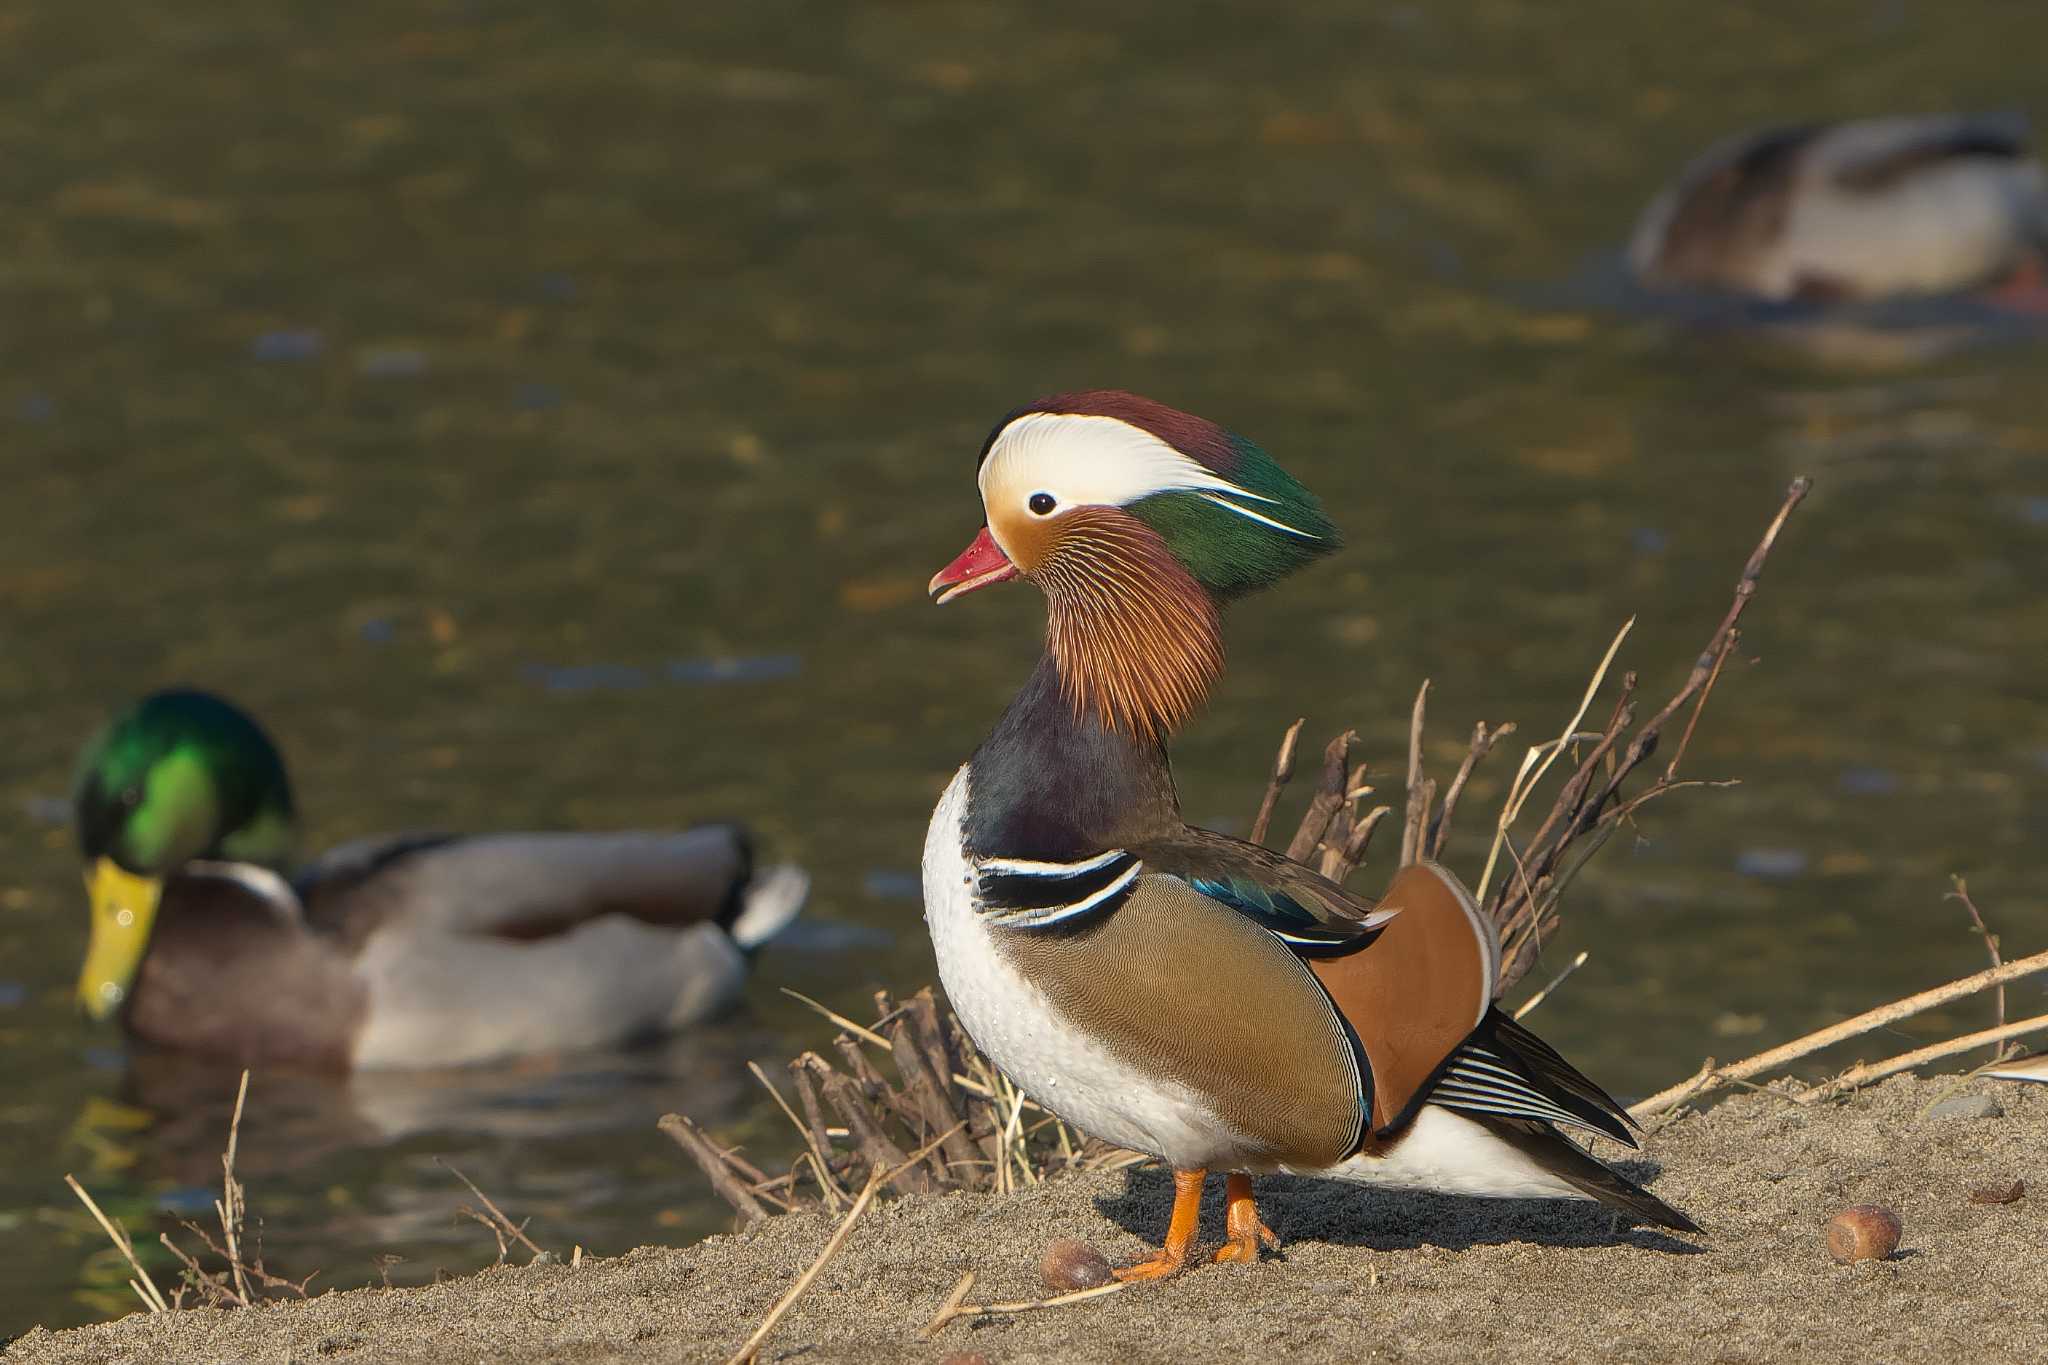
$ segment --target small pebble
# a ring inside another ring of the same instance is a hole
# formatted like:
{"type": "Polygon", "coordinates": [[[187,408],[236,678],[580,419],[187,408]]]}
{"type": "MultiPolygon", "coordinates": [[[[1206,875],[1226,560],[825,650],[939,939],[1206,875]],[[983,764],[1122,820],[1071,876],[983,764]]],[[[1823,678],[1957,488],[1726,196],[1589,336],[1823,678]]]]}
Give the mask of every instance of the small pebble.
{"type": "Polygon", "coordinates": [[[2013,1180],[1975,1188],[1970,1192],[1970,1201],[1977,1204],[2000,1205],[2017,1202],[2026,1193],[2023,1180],[2013,1180]]]}
{"type": "Polygon", "coordinates": [[[1988,1095],[1975,1094],[1952,1097],[1931,1106],[1926,1115],[1931,1119],[1963,1118],[1968,1119],[1999,1118],[2005,1113],[1999,1101],[1988,1095]]]}
{"type": "Polygon", "coordinates": [[[1046,1288],[1058,1294],[1093,1288],[1109,1283],[1113,1278],[1109,1264],[1099,1251],[1083,1241],[1070,1238],[1057,1238],[1048,1245],[1040,1261],[1040,1276],[1046,1288]]]}
{"type": "Polygon", "coordinates": [[[1826,1226],[1826,1239],[1830,1254],[1838,1263],[1847,1264],[1864,1260],[1883,1260],[1897,1249],[1902,1233],[1902,1223],[1894,1211],[1879,1205],[1860,1205],[1848,1208],[1835,1215],[1826,1226]]]}

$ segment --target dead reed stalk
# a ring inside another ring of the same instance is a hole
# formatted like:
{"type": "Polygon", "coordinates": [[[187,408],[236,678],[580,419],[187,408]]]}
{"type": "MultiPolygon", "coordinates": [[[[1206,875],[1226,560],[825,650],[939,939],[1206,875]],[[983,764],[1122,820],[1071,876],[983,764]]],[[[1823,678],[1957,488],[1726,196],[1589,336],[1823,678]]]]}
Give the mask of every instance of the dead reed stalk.
{"type": "Polygon", "coordinates": [[[199,1238],[204,1249],[224,1263],[221,1270],[210,1270],[195,1256],[163,1233],[158,1241],[183,1268],[182,1283],[167,1300],[141,1264],[124,1229],[107,1217],[72,1175],[64,1180],[90,1211],[135,1273],[130,1283],[151,1313],[183,1307],[185,1294],[192,1291],[201,1305],[219,1307],[250,1307],[276,1292],[306,1298],[313,1275],[295,1282],[267,1271],[260,1250],[248,1251],[246,1191],[236,1173],[239,1133],[249,1087],[250,1073],[243,1070],[223,1156],[223,1193],[214,1204],[220,1227],[220,1240],[196,1223],[181,1219],[181,1226],[199,1238]]]}
{"type": "MultiPolygon", "coordinates": [[[[1679,779],[1679,769],[1703,709],[1740,639],[1739,621],[1757,591],[1763,567],[1789,517],[1808,493],[1810,479],[1793,480],[1736,581],[1732,601],[1676,693],[1638,727],[1638,674],[1626,671],[1598,730],[1584,726],[1634,622],[1625,623],[1596,667],[1575,712],[1554,738],[1528,748],[1503,800],[1476,893],[1501,934],[1504,959],[1498,988],[1503,992],[1527,974],[1558,927],[1561,896],[1582,867],[1643,806],[1680,787],[1730,785],[1679,779]],[[1523,809],[1562,759],[1566,775],[1533,834],[1516,833],[1523,809]],[[1624,783],[1655,755],[1675,717],[1689,705],[1684,724],[1661,771],[1652,770],[1640,789],[1624,792],[1624,783]]],[[[1342,882],[1362,864],[1383,807],[1359,819],[1356,801],[1371,790],[1358,782],[1365,765],[1350,765],[1357,733],[1347,730],[1327,748],[1321,779],[1285,852],[1342,882]]],[[[1462,760],[1441,794],[1424,761],[1428,680],[1415,695],[1409,718],[1404,817],[1397,865],[1442,857],[1451,839],[1453,819],[1472,774],[1500,739],[1515,731],[1514,722],[1476,725],[1462,760]]],[[[1288,730],[1253,824],[1253,838],[1263,841],[1291,770],[1301,722],[1288,730]]]]}
{"type": "Polygon", "coordinates": [[[769,1177],[681,1114],[665,1115],[658,1125],[704,1172],[716,1192],[748,1223],[780,1211],[845,1208],[850,1175],[863,1168],[875,1172],[897,1194],[960,1189],[1004,1192],[1064,1171],[1115,1168],[1142,1159],[1083,1137],[1016,1091],[974,1047],[954,1017],[941,1015],[930,987],[899,1004],[883,993],[876,996],[877,1022],[870,1028],[797,995],[843,1031],[833,1040],[839,1066],[815,1050],[803,1053],[787,1065],[797,1104],[791,1106],[763,1069],[754,1067],[757,1079],[773,1095],[796,1134],[799,1154],[792,1170],[769,1177]]]}

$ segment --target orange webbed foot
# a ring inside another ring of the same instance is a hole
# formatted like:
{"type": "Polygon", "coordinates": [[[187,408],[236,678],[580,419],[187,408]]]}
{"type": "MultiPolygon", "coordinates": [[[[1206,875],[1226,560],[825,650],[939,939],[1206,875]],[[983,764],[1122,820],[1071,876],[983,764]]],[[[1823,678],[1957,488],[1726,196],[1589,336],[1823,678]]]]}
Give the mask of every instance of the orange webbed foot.
{"type": "Polygon", "coordinates": [[[1165,1278],[1178,1272],[1185,1267],[1185,1257],[1173,1255],[1163,1250],[1151,1258],[1126,1266],[1112,1268],[1111,1273],[1117,1280],[1127,1282],[1144,1281],[1165,1278]]]}
{"type": "Polygon", "coordinates": [[[1213,1256],[1215,1262],[1256,1264],[1262,1246],[1278,1249],[1279,1238],[1258,1216],[1250,1178],[1242,1173],[1233,1173],[1227,1178],[1226,1195],[1228,1240],[1213,1256]]]}
{"type": "Polygon", "coordinates": [[[1126,1282],[1159,1279],[1172,1275],[1184,1267],[1198,1227],[1200,1202],[1206,1172],[1200,1169],[1174,1171],[1175,1197],[1168,1231],[1162,1248],[1155,1256],[1126,1267],[1113,1268],[1112,1273],[1118,1280],[1126,1282]]]}

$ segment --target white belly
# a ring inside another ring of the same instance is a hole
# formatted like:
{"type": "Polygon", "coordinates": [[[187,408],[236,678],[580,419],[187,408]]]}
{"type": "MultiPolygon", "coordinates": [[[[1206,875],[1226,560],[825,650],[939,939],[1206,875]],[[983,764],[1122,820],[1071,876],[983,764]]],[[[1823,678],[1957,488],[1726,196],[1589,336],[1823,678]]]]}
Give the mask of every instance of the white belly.
{"type": "Polygon", "coordinates": [[[1295,1172],[1390,1188],[1444,1192],[1490,1197],[1591,1199],[1589,1195],[1532,1160],[1527,1154],[1497,1138],[1472,1119],[1437,1105],[1424,1103],[1417,1112],[1411,1131],[1383,1155],[1356,1154],[1333,1168],[1295,1172]]]}
{"type": "Polygon", "coordinates": [[[1130,1067],[1090,1037],[1066,1024],[1043,994],[1004,959],[973,903],[974,873],[963,856],[961,824],[966,811],[969,773],[963,766],[943,795],[929,827],[923,860],[925,915],[935,951],[940,979],[951,1004],[973,1041],[1026,1095],[1087,1134],[1120,1146],[1156,1155],[1181,1168],[1234,1165],[1239,1144],[1188,1088],[1130,1067]]]}

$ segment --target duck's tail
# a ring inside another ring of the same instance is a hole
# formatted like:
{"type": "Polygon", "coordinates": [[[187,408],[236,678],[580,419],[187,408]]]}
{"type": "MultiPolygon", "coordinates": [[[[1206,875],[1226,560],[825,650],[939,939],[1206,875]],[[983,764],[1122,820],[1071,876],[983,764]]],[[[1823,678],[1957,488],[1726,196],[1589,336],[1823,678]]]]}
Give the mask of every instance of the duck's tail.
{"type": "Polygon", "coordinates": [[[796,865],[783,864],[756,871],[742,892],[740,909],[727,926],[728,933],[742,950],[751,952],[770,941],[797,918],[807,898],[810,887],[810,876],[796,865]]]}
{"type": "Polygon", "coordinates": [[[1698,1233],[1702,1230],[1690,1217],[1594,1158],[1548,1124],[1529,1119],[1486,1114],[1468,1113],[1463,1116],[1480,1124],[1497,1139],[1520,1152],[1526,1159],[1582,1194],[1642,1222],[1659,1225],[1685,1233],[1698,1233]]]}

